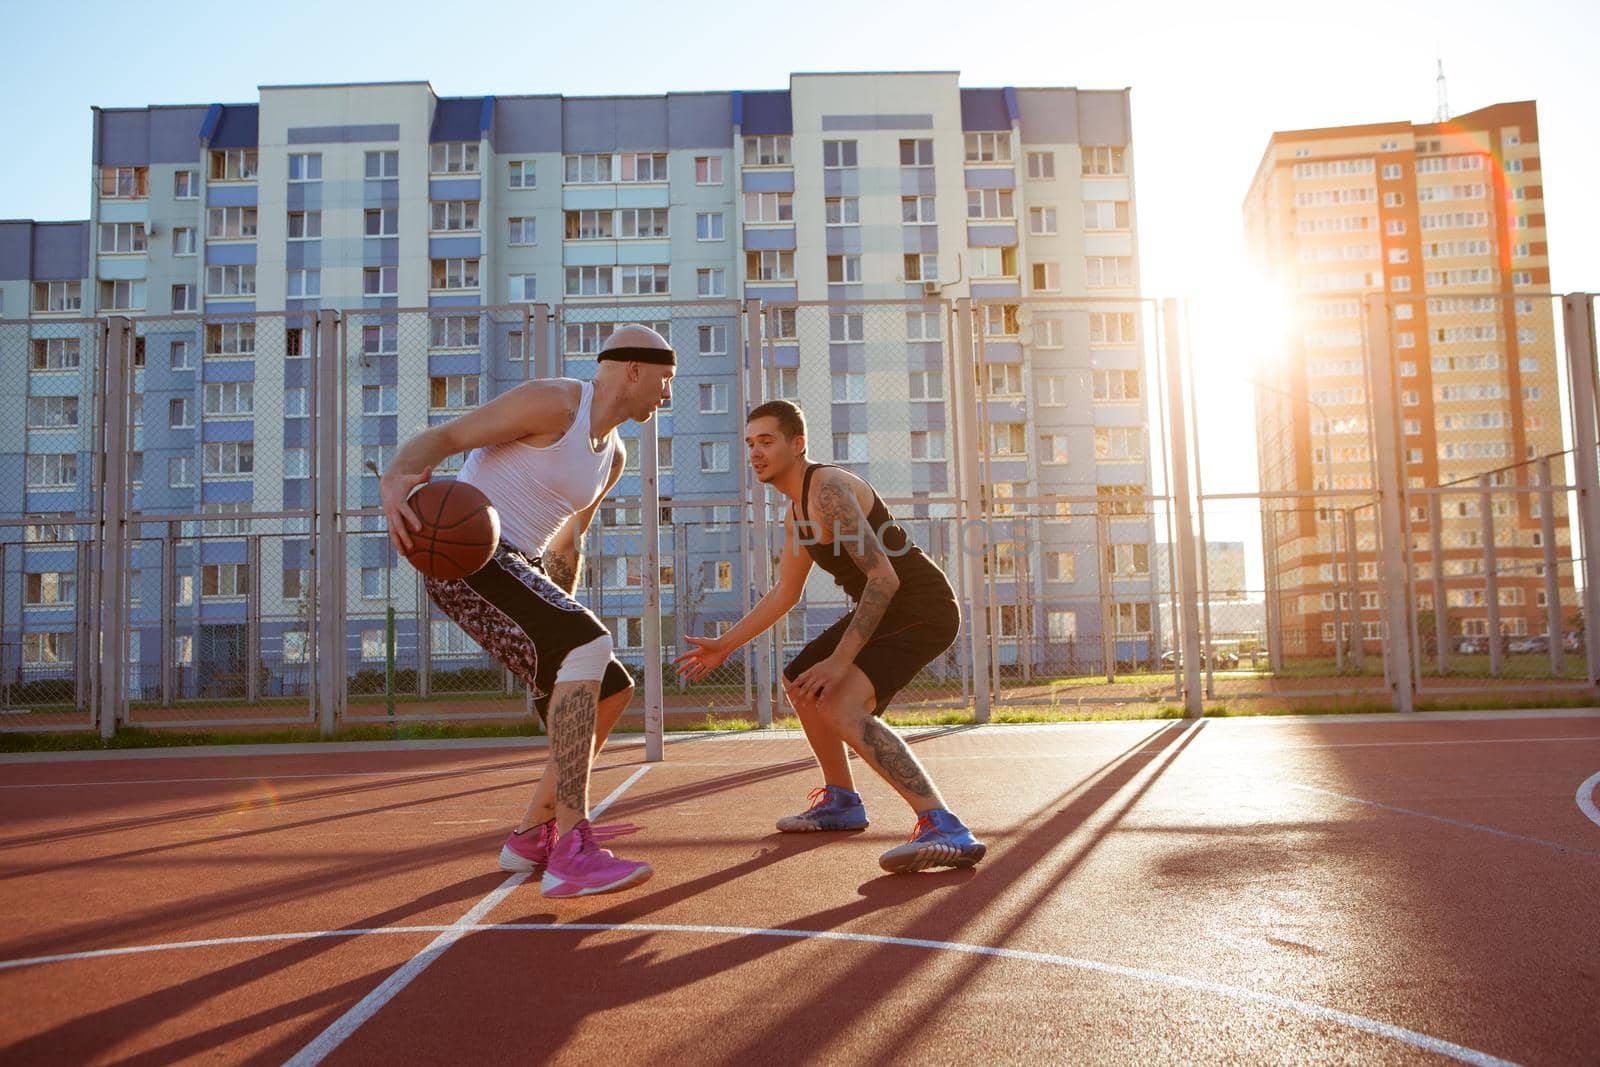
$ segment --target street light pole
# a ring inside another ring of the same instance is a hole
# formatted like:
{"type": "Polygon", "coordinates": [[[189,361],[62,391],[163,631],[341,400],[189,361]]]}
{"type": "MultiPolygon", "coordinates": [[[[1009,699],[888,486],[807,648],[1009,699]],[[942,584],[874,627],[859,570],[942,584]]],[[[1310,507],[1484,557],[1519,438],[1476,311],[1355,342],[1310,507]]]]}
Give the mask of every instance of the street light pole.
{"type": "MultiPolygon", "coordinates": [[[[395,714],[396,617],[392,595],[392,568],[390,557],[391,546],[386,538],[384,545],[384,560],[386,615],[385,644],[385,690],[387,715],[392,721],[395,714]]],[[[365,467],[381,480],[381,474],[374,460],[365,460],[365,467]]]]}

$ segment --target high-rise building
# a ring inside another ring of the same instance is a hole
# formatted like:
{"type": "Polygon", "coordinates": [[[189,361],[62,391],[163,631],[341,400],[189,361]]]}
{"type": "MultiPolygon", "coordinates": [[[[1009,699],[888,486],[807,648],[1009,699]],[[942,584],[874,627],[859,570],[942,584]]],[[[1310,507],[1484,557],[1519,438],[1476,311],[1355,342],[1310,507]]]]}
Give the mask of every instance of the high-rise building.
{"type": "MultiPolygon", "coordinates": [[[[1498,485],[1537,485],[1537,459],[1563,450],[1536,107],[1532,101],[1493,105],[1440,123],[1398,122],[1274,133],[1243,205],[1248,241],[1261,266],[1294,296],[1292,340],[1257,388],[1259,480],[1264,491],[1351,490],[1371,493],[1375,463],[1395,462],[1409,487],[1498,485]],[[1398,376],[1400,456],[1374,455],[1364,331],[1368,328],[1388,331],[1398,376]],[[1365,323],[1368,295],[1385,293],[1388,322],[1365,323]]],[[[1340,625],[1373,647],[1380,639],[1373,508],[1347,523],[1344,512],[1361,502],[1349,497],[1275,501],[1264,530],[1268,588],[1287,652],[1329,653],[1340,625]]],[[[1545,558],[1537,494],[1499,494],[1490,503],[1497,551],[1501,634],[1537,634],[1546,631],[1545,558]]],[[[1442,498],[1438,532],[1451,626],[1461,635],[1489,634],[1482,568],[1486,533],[1481,499],[1466,493],[1442,498]]],[[[1418,576],[1417,610],[1434,610],[1430,500],[1421,494],[1411,498],[1406,553],[1418,576]]],[[[1571,562],[1564,522],[1558,532],[1559,560],[1571,562]]],[[[1570,567],[1564,567],[1560,584],[1570,593],[1570,567]]]]}
{"type": "MultiPolygon", "coordinates": [[[[348,505],[370,507],[401,430],[448,418],[513,385],[526,375],[523,306],[558,305],[558,366],[583,378],[614,323],[643,320],[663,328],[681,353],[676,402],[661,420],[663,491],[676,507],[737,496],[741,442],[736,414],[740,301],[764,301],[769,394],[797,399],[811,419],[811,455],[862,470],[911,518],[936,518],[954,483],[947,428],[949,322],[936,298],[976,297],[990,503],[1048,493],[1108,498],[1115,573],[1103,576],[1094,520],[1058,524],[1043,541],[995,545],[993,574],[1005,587],[997,627],[1002,662],[1023,644],[1101,636],[1102,622],[1131,644],[1149,643],[1154,592],[1145,508],[1120,502],[1149,490],[1128,92],[961,87],[956,72],[897,74],[794,74],[788,90],[600,98],[533,96],[438,97],[426,83],[262,87],[257,103],[95,109],[91,218],[66,225],[0,221],[0,317],[25,320],[26,344],[2,344],[6,381],[28,383],[29,415],[1,431],[0,452],[28,464],[7,516],[90,511],[91,415],[45,397],[93,394],[75,317],[121,313],[139,320],[134,506],[153,515],[205,514],[206,551],[181,550],[176,624],[154,625],[167,597],[158,547],[135,545],[134,582],[145,581],[130,657],[148,664],[171,637],[181,662],[246,643],[242,601],[261,613],[258,641],[292,663],[304,658],[308,541],[286,536],[245,552],[230,513],[276,513],[309,505],[307,325],[318,308],[344,312],[347,338],[348,505]]],[[[691,540],[669,569],[703,574],[694,607],[700,628],[736,617],[745,580],[729,555],[691,540]]],[[[382,662],[372,621],[386,595],[382,538],[351,553],[349,647],[382,662]]],[[[639,562],[613,550],[598,581],[621,648],[639,646],[639,562]]],[[[32,549],[2,557],[11,570],[69,572],[72,560],[32,549]]],[[[7,629],[46,631],[59,622],[13,600],[4,606],[7,629]]],[[[637,508],[607,507],[598,518],[607,536],[639,524],[637,508]]],[[[721,504],[686,513],[708,530],[731,522],[734,508],[721,504]]],[[[427,641],[451,654],[473,655],[441,619],[427,641]]],[[[616,492],[638,493],[636,465],[616,492]]],[[[54,661],[25,651],[30,668],[54,661]]]]}

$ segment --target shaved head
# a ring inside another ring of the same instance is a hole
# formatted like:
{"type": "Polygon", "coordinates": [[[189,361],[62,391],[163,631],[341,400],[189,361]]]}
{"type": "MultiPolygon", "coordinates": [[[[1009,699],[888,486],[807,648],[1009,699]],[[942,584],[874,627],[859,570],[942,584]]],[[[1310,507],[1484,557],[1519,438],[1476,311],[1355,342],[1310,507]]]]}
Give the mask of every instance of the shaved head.
{"type": "Polygon", "coordinates": [[[608,360],[607,353],[613,353],[609,359],[635,359],[649,362],[670,363],[675,362],[675,355],[671,345],[656,330],[641,324],[625,324],[617,327],[602,345],[599,356],[600,360],[608,360]]]}

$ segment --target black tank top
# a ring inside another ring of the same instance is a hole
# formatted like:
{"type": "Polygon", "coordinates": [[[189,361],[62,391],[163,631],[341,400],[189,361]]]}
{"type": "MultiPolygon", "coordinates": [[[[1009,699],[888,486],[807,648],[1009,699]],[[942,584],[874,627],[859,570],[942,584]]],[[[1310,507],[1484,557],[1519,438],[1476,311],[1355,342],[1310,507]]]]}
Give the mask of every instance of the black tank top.
{"type": "MultiPolygon", "coordinates": [[[[954,601],[954,594],[943,572],[918,546],[911,542],[907,532],[895,521],[877,492],[869,485],[872,496],[872,504],[867,516],[870,526],[877,534],[901,583],[895,595],[896,600],[920,596],[954,601]]],[[[814,530],[804,547],[816,564],[829,573],[853,601],[859,601],[868,579],[836,539],[828,544],[818,543],[816,535],[828,531],[814,530]]],[[[805,472],[801,496],[797,502],[799,516],[806,524],[810,522],[806,504],[813,475],[819,469],[833,464],[811,464],[805,472]]]]}

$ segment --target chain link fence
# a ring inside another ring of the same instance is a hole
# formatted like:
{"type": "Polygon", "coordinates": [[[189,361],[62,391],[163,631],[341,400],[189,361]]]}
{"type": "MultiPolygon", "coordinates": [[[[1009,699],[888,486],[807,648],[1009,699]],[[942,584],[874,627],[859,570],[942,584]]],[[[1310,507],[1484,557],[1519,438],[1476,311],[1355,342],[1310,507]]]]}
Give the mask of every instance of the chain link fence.
{"type": "Polygon", "coordinates": [[[1283,322],[1240,324],[1240,302],[1022,299],[654,303],[613,302],[96,319],[49,317],[0,323],[0,392],[13,416],[3,456],[24,490],[0,522],[0,730],[103,726],[107,699],[120,723],[155,726],[528,717],[523,686],[436,610],[388,542],[378,504],[378,476],[405,439],[535,377],[592,378],[600,345],[621,322],[647,322],[681,353],[673,400],[651,427],[623,426],[629,464],[591,524],[578,596],[606,623],[637,681],[657,668],[671,725],[785,714],[776,672],[850,606],[819,569],[780,625],[691,687],[670,668],[687,635],[722,633],[774,584],[787,501],[753,480],[742,452],[744,411],[769,398],[793,399],[808,415],[810,456],[865,476],[954,586],[964,613],[958,640],[895,699],[897,713],[1176,715],[1190,699],[1184,658],[1192,640],[1201,698],[1217,710],[1592,700],[1581,487],[1595,481],[1592,304],[1586,297],[1423,296],[1309,293],[1283,322]],[[642,431],[656,434],[658,511],[646,516],[642,431]],[[661,649],[647,647],[645,612],[658,595],[661,649]],[[1589,362],[1578,380],[1569,375],[1568,335],[1589,362]],[[645,573],[645,537],[658,537],[655,573],[645,573]],[[102,528],[118,530],[117,550],[102,555],[102,528]],[[93,656],[114,633],[118,656],[93,656]]]}

